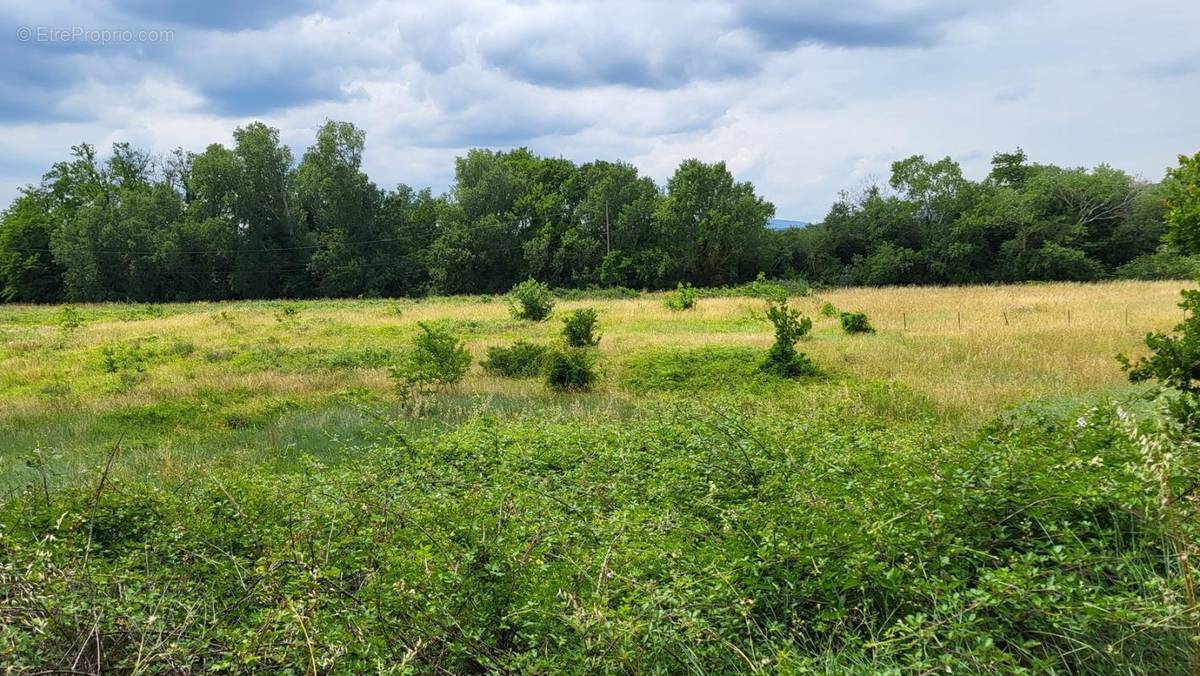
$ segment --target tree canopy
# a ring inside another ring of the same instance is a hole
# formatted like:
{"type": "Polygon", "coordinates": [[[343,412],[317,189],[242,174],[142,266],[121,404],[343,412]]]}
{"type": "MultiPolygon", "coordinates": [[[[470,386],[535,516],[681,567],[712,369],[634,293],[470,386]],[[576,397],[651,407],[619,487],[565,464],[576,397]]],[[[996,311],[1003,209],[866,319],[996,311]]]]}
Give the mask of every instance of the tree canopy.
{"type": "Polygon", "coordinates": [[[737,180],[725,164],[686,159],[662,187],[627,163],[598,160],[581,164],[524,150],[473,150],[455,161],[454,182],[444,195],[403,185],[383,190],[362,171],[366,137],[354,124],[330,120],[297,162],[274,128],[256,121],[234,131],[232,148],[214,143],[198,153],[177,150],[160,157],[118,142],[104,158],[89,144],[74,145],[69,158],[53,165],[38,184],[25,187],[0,218],[0,300],[14,302],[133,300],[144,301],[327,296],[377,296],[502,292],[529,276],[555,287],[619,286],[660,290],[683,282],[704,286],[737,284],[765,274],[827,284],[942,284],[1180,274],[1200,251],[1200,155],[1182,158],[1161,184],[1149,183],[1105,165],[1087,169],[1035,164],[1020,150],[994,155],[991,174],[976,182],[967,178],[956,161],[913,156],[894,163],[889,181],[840,196],[821,223],[801,229],[771,230],[766,226],[776,210],[747,182],[737,180]]]}

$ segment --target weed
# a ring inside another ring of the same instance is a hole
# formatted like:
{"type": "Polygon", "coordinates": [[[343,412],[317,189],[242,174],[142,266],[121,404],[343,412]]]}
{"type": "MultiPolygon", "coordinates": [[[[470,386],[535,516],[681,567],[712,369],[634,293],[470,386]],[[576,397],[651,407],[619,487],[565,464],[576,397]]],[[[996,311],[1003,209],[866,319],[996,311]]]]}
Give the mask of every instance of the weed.
{"type": "Polygon", "coordinates": [[[279,324],[292,325],[299,321],[301,314],[301,307],[298,303],[292,302],[283,302],[277,307],[274,313],[274,317],[279,324]]]}

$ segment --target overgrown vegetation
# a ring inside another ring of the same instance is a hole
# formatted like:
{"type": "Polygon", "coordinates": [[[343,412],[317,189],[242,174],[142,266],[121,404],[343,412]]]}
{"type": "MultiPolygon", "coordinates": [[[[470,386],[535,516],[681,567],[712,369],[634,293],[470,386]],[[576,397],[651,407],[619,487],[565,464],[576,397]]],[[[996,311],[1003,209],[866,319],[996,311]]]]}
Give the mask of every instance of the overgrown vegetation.
{"type": "Polygon", "coordinates": [[[297,301],[295,319],[276,321],[277,301],[221,305],[84,305],[75,309],[81,324],[64,340],[56,306],[0,307],[0,664],[15,672],[594,673],[1193,673],[1199,663],[1197,475],[1196,429],[1171,404],[1190,396],[1196,295],[1184,296],[1187,316],[1174,334],[1176,284],[1116,283],[958,289],[828,290],[826,301],[789,296],[766,305],[782,365],[821,366],[823,377],[791,378],[767,366],[763,295],[733,286],[707,294],[700,313],[673,313],[654,300],[588,300],[604,317],[604,340],[592,348],[567,348],[556,323],[513,321],[496,295],[404,302],[401,315],[391,300],[297,301]],[[835,323],[807,321],[825,302],[881,316],[906,309],[909,332],[882,327],[870,341],[847,337],[835,323]],[[1129,385],[1111,355],[1120,352],[1161,387],[1129,385]],[[953,317],[958,306],[981,309],[964,321],[1005,327],[995,332],[959,330],[953,317]],[[1147,329],[1163,334],[1148,356],[1136,336],[1147,329]],[[405,397],[398,404],[386,376],[391,365],[405,397]],[[470,370],[470,353],[488,348],[483,370],[470,370]]]}
{"type": "Polygon", "coordinates": [[[530,378],[538,376],[541,372],[547,349],[544,345],[519,340],[507,347],[493,346],[488,348],[486,358],[480,365],[488,372],[510,378],[530,378]]]}
{"type": "MultiPolygon", "coordinates": [[[[358,447],[352,464],[279,475],[253,468],[216,469],[209,478],[164,487],[112,480],[49,495],[31,490],[6,501],[2,513],[4,661],[19,672],[69,664],[76,670],[134,671],[307,670],[320,672],[403,671],[820,671],[1186,673],[1194,656],[1197,612],[1187,601],[1188,572],[1175,555],[1168,507],[1147,487],[1142,446],[1111,406],[1082,411],[1065,420],[1030,415],[994,427],[963,445],[932,443],[926,430],[845,420],[827,407],[800,421],[770,410],[751,416],[715,412],[733,407],[718,402],[712,412],[693,407],[661,411],[616,427],[606,422],[471,421],[435,439],[392,436],[358,447]]],[[[1153,440],[1153,426],[1132,425],[1153,440]]]]}

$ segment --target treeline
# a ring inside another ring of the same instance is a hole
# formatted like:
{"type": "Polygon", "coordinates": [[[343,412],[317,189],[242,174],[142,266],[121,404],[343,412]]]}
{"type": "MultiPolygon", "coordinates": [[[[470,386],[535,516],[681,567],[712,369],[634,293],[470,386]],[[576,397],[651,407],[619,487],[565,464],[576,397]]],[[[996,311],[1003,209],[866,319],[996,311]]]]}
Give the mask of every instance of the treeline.
{"type": "Polygon", "coordinates": [[[1149,278],[1191,277],[1198,261],[1173,246],[1164,217],[1175,179],[1150,184],[1104,164],[1091,170],[1029,163],[1024,151],[995,154],[988,177],[978,182],[965,179],[958,164],[948,158],[933,163],[918,155],[894,163],[887,187],[869,186],[856,195],[843,194],[820,225],[782,234],[789,257],[779,270],[797,274],[813,282],[837,285],[960,284],[1041,280],[1091,281],[1110,277],[1149,278]]]}
{"type": "Polygon", "coordinates": [[[1037,279],[1096,279],[1141,268],[1151,275],[1171,274],[1184,260],[1168,250],[1157,251],[1165,229],[1161,189],[1104,166],[1089,171],[1030,164],[1022,153],[996,155],[992,174],[980,182],[967,181],[949,158],[932,164],[919,156],[895,163],[889,188],[873,187],[838,201],[820,226],[776,232],[766,227],[775,207],[757,195],[751,183],[736,181],[723,163],[683,162],[663,188],[626,163],[599,161],[578,165],[560,158],[537,157],[524,148],[506,152],[472,150],[456,160],[454,184],[444,196],[402,185],[387,191],[373,184],[360,167],[366,135],[351,123],[328,121],[297,164],[275,129],[257,121],[235,131],[233,147],[214,143],[199,154],[178,150],[160,158],[119,142],[104,159],[88,144],[73,147],[71,159],[55,164],[38,185],[26,187],[4,213],[0,229],[0,299],[15,302],[135,300],[144,301],[291,297],[384,296],[502,292],[529,276],[557,287],[617,286],[656,289],[687,282],[703,287],[736,284],[764,274],[831,284],[953,283],[1037,279]]]}

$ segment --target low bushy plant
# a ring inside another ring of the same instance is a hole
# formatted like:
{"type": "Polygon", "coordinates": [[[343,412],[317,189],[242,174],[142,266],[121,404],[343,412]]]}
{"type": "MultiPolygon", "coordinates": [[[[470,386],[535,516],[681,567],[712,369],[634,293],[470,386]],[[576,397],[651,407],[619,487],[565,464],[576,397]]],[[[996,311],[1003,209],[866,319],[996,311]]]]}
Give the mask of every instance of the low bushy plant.
{"type": "Polygon", "coordinates": [[[591,354],[586,350],[571,348],[555,349],[546,353],[544,364],[544,376],[547,387],[555,391],[585,391],[590,389],[598,378],[591,354]]]}
{"type": "Polygon", "coordinates": [[[391,369],[391,375],[399,388],[404,389],[431,387],[440,387],[457,383],[462,379],[470,365],[471,357],[464,344],[443,328],[422,322],[418,324],[420,331],[414,339],[411,349],[402,364],[391,369]]]}
{"type": "Polygon", "coordinates": [[[63,306],[59,312],[58,319],[58,323],[61,331],[64,337],[72,335],[83,325],[83,319],[81,313],[72,305],[68,305],[63,306]]]}
{"type": "Polygon", "coordinates": [[[597,345],[600,338],[595,332],[598,322],[598,312],[592,308],[581,308],[568,313],[563,319],[564,324],[562,333],[569,347],[591,347],[597,345]]]}
{"type": "Polygon", "coordinates": [[[675,290],[668,295],[665,301],[666,307],[672,310],[679,311],[690,309],[694,307],[698,296],[698,291],[692,285],[679,282],[675,290]]]}
{"type": "Polygon", "coordinates": [[[842,312],[840,315],[841,326],[845,333],[850,334],[858,334],[875,333],[874,329],[870,324],[866,314],[859,312],[842,312]]]}
{"type": "Polygon", "coordinates": [[[542,370],[543,363],[547,350],[546,346],[519,340],[507,347],[497,346],[488,347],[487,357],[480,365],[491,374],[511,378],[531,378],[537,376],[542,370]]]}
{"type": "Polygon", "coordinates": [[[835,306],[830,302],[826,301],[821,304],[819,312],[822,316],[831,318],[839,316],[840,312],[836,306],[835,306]]]}
{"type": "Polygon", "coordinates": [[[764,371],[781,377],[790,378],[817,374],[817,369],[808,357],[795,349],[795,344],[811,330],[812,324],[811,319],[803,316],[797,309],[789,307],[786,301],[770,303],[767,312],[767,317],[774,327],[775,341],[760,368],[764,371]]]}
{"type": "Polygon", "coordinates": [[[549,317],[555,303],[554,297],[549,287],[545,284],[530,278],[513,287],[508,296],[508,302],[511,314],[514,318],[532,321],[542,321],[549,317]]]}
{"type": "Polygon", "coordinates": [[[773,303],[781,303],[787,300],[788,296],[788,289],[780,284],[766,280],[766,274],[760,272],[754,281],[748,284],[746,287],[747,294],[753,297],[761,298],[773,303]]]}

